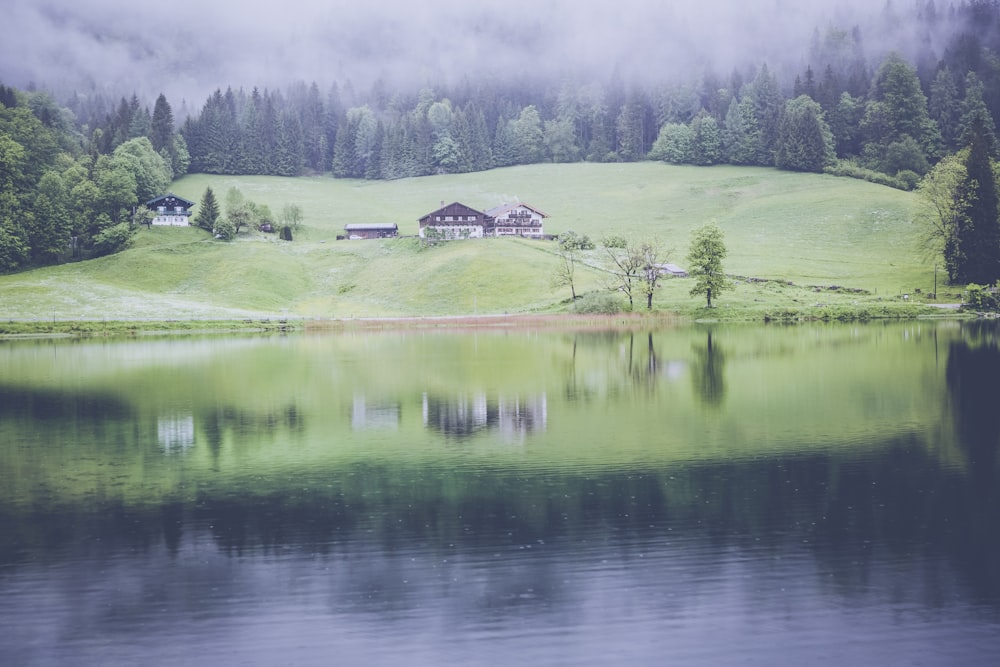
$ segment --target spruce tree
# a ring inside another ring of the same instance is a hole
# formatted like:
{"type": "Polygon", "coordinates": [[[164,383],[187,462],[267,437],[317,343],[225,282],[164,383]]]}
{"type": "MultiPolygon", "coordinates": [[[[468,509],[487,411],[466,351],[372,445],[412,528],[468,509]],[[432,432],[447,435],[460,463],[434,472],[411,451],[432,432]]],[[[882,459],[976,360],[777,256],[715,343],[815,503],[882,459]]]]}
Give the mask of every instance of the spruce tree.
{"type": "Polygon", "coordinates": [[[162,92],[157,98],[154,107],[149,138],[155,151],[159,152],[165,148],[169,150],[172,145],[174,130],[174,120],[171,108],[162,92]]]}
{"type": "Polygon", "coordinates": [[[217,200],[211,187],[207,187],[200,203],[200,208],[198,213],[195,218],[196,225],[210,232],[214,230],[220,214],[217,200]]]}
{"type": "Polygon", "coordinates": [[[990,157],[989,135],[981,118],[973,120],[971,128],[971,143],[966,163],[967,178],[959,187],[958,200],[965,203],[958,220],[956,238],[951,250],[955,254],[953,282],[991,285],[1000,278],[1000,222],[998,218],[998,198],[996,182],[990,157]]]}

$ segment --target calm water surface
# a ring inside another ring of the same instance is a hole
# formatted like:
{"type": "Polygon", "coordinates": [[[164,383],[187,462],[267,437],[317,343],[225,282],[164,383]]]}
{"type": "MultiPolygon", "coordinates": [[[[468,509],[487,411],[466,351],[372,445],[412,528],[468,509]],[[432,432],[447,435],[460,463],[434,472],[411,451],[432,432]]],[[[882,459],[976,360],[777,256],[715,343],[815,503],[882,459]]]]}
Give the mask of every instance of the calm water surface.
{"type": "Polygon", "coordinates": [[[690,328],[647,332],[382,333],[256,338],[142,339],[116,342],[0,341],[0,665],[480,665],[735,664],[992,665],[1000,654],[1000,500],[998,474],[1000,349],[996,327],[950,322],[855,326],[690,328]]]}

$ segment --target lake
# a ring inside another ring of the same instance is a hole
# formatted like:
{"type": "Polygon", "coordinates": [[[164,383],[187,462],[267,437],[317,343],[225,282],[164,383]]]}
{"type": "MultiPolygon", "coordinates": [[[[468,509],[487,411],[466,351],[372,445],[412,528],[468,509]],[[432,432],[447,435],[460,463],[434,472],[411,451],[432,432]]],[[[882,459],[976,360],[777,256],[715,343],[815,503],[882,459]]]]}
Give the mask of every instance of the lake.
{"type": "Polygon", "coordinates": [[[347,665],[988,664],[1000,654],[999,329],[989,323],[917,322],[798,326],[696,326],[648,331],[399,331],[314,335],[2,341],[0,350],[0,665],[347,665]]]}

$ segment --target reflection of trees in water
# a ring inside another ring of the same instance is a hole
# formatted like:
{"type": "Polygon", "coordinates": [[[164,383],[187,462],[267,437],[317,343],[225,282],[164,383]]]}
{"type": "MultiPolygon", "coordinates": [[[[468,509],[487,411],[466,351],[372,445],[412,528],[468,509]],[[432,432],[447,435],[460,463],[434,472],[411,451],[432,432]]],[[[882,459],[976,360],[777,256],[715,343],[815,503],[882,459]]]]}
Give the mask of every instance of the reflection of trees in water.
{"type": "Polygon", "coordinates": [[[724,375],[725,367],[725,355],[718,343],[713,341],[713,332],[709,328],[705,346],[694,346],[695,361],[691,376],[695,392],[704,406],[715,407],[720,406],[724,400],[726,388],[724,375]]]}
{"type": "Polygon", "coordinates": [[[1000,442],[1000,405],[998,399],[1000,384],[1000,347],[998,343],[996,327],[979,323],[964,326],[965,338],[950,343],[946,371],[946,378],[951,414],[959,441],[967,451],[974,476],[992,482],[997,461],[997,449],[1000,442]]]}
{"type": "Polygon", "coordinates": [[[974,572],[979,580],[988,581],[993,589],[1000,588],[1000,506],[1000,490],[996,488],[998,459],[997,452],[1000,441],[1000,407],[997,390],[1000,385],[1000,348],[995,323],[974,323],[963,326],[964,339],[950,343],[946,371],[950,415],[959,444],[968,457],[968,481],[962,488],[967,501],[962,523],[968,524],[971,536],[969,548],[960,554],[965,570],[974,572]]]}
{"type": "Polygon", "coordinates": [[[547,401],[544,393],[533,396],[507,395],[501,394],[495,399],[489,399],[485,392],[445,397],[424,393],[422,403],[424,426],[447,436],[458,439],[468,438],[482,431],[495,430],[508,440],[515,440],[530,432],[545,430],[547,423],[547,401]]]}
{"type": "MultiPolygon", "coordinates": [[[[819,455],[674,466],[667,470],[546,472],[518,469],[432,469],[414,464],[357,465],[288,475],[287,479],[257,479],[215,491],[205,490],[192,500],[171,500],[161,507],[98,506],[54,510],[51,516],[36,507],[2,517],[9,529],[0,539],[4,560],[37,550],[60,554],[59,544],[87,543],[96,535],[106,544],[145,549],[164,543],[173,554],[207,530],[220,549],[231,556],[251,550],[300,549],[308,553],[334,551],[349,543],[392,553],[413,546],[468,554],[544,542],[553,551],[583,542],[612,544],[628,536],[629,543],[658,543],[667,538],[704,541],[718,548],[810,552],[830,576],[829,582],[846,594],[865,591],[874,566],[945,559],[962,577],[972,597],[1000,609],[1000,506],[996,493],[970,489],[968,474],[942,465],[922,440],[913,436],[871,445],[871,456],[853,458],[819,455]]],[[[930,596],[940,585],[929,579],[922,589],[930,596]]]]}
{"type": "Polygon", "coordinates": [[[303,418],[297,406],[293,402],[285,405],[279,405],[263,410],[242,409],[232,405],[214,405],[200,411],[196,419],[196,430],[203,434],[206,442],[213,456],[213,460],[217,463],[225,438],[230,434],[238,438],[250,434],[273,434],[284,431],[295,432],[304,432],[303,418]]]}

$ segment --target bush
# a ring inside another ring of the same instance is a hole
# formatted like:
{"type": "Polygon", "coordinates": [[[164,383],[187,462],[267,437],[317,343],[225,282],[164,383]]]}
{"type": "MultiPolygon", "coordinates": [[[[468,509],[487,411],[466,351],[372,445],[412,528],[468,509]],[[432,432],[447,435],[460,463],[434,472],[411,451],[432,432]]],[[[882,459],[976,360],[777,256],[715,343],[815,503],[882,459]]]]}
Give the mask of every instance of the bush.
{"type": "Polygon", "coordinates": [[[595,293],[590,293],[581,297],[576,303],[575,308],[576,312],[584,314],[616,314],[622,312],[622,301],[615,295],[608,292],[599,292],[595,293]]]}
{"type": "Polygon", "coordinates": [[[627,244],[626,238],[620,235],[610,235],[602,238],[602,246],[606,248],[621,249],[626,248],[627,244]]]}
{"type": "Polygon", "coordinates": [[[126,223],[122,222],[105,228],[93,237],[93,243],[94,251],[97,256],[102,256],[112,254],[128,248],[132,244],[134,230],[126,223]]]}
{"type": "Polygon", "coordinates": [[[237,232],[235,224],[227,218],[220,218],[216,223],[215,229],[213,230],[215,238],[222,240],[229,241],[235,238],[237,232]]]}
{"type": "Polygon", "coordinates": [[[863,167],[854,162],[846,160],[840,160],[836,164],[824,168],[823,172],[829,175],[854,178],[902,190],[912,189],[904,178],[892,176],[863,167]]]}
{"type": "Polygon", "coordinates": [[[568,230],[559,236],[559,245],[567,249],[588,250],[592,249],[596,246],[587,235],[580,235],[571,230],[568,230]]]}
{"type": "Polygon", "coordinates": [[[969,284],[965,296],[965,304],[968,308],[983,312],[995,312],[1000,311],[1000,297],[988,287],[975,284],[969,284]]]}

